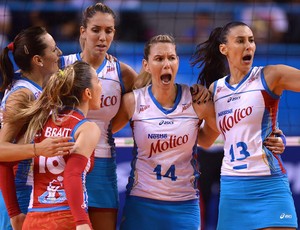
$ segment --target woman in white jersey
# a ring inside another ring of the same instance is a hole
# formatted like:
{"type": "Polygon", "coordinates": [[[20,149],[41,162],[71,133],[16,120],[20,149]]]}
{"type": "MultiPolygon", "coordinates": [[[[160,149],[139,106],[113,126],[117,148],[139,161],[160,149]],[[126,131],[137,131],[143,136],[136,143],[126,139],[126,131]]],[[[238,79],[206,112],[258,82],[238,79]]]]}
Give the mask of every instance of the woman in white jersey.
{"type": "MultiPolygon", "coordinates": [[[[31,27],[19,33],[16,37],[13,42],[3,49],[0,58],[1,73],[3,78],[3,82],[1,86],[1,90],[6,90],[1,103],[1,110],[4,111],[9,107],[16,111],[37,98],[40,94],[43,86],[47,81],[51,74],[58,70],[58,62],[61,52],[50,34],[42,27],[31,27]],[[10,59],[9,54],[11,50],[15,62],[20,69],[20,73],[14,73],[14,68],[13,63],[10,59]],[[16,103],[17,99],[23,103],[16,103]]],[[[6,203],[6,207],[12,223],[15,228],[24,218],[24,214],[27,210],[31,188],[29,181],[29,172],[32,156],[32,151],[24,153],[20,157],[15,154],[10,156],[1,151],[1,158],[8,157],[3,161],[10,161],[28,159],[19,162],[5,163],[0,163],[0,185],[3,197],[6,203]],[[13,195],[15,199],[12,204],[7,199],[13,195]],[[15,203],[19,203],[20,208],[14,209],[13,207],[15,203]],[[15,195],[17,191],[18,199],[15,195]],[[15,178],[14,175],[14,168],[15,170],[15,178]]],[[[0,138],[1,145],[7,142],[18,143],[22,143],[22,138],[27,126],[23,122],[13,123],[4,122],[1,127],[0,138]]],[[[1,208],[1,214],[0,229],[11,229],[8,216],[5,208],[1,208]]],[[[2,207],[5,204],[1,203],[2,207]]]]}
{"type": "Polygon", "coordinates": [[[173,37],[168,35],[159,35],[154,37],[145,45],[143,67],[146,72],[137,79],[141,80],[140,86],[152,82],[151,85],[124,95],[119,112],[113,120],[113,132],[119,131],[130,119],[135,143],[133,152],[132,169],[127,187],[127,196],[121,225],[121,229],[172,229],[199,229],[200,221],[198,200],[197,179],[199,175],[195,156],[197,149],[197,134],[207,136],[211,139],[206,139],[206,143],[202,143],[203,148],[211,145],[219,133],[210,128],[215,126],[213,104],[209,102],[209,95],[200,93],[195,94],[197,103],[193,103],[189,87],[185,85],[175,84],[175,78],[178,70],[179,62],[176,51],[176,46],[173,37]],[[198,118],[206,120],[203,128],[199,129],[200,122],[198,118]],[[197,104],[198,117],[191,104],[197,104]]]}
{"type": "Polygon", "coordinates": [[[256,47],[253,33],[247,25],[241,22],[230,22],[223,27],[219,27],[213,30],[208,40],[198,45],[194,57],[193,64],[203,68],[200,73],[198,80],[210,86],[210,91],[212,92],[215,111],[216,125],[219,131],[224,138],[224,156],[221,171],[221,189],[219,209],[218,230],[259,229],[297,229],[297,216],[286,172],[281,157],[268,150],[263,144],[277,126],[278,105],[280,97],[285,89],[300,92],[300,70],[289,66],[283,65],[252,66],[256,47]]]}
{"type": "Polygon", "coordinates": [[[87,118],[97,123],[101,131],[101,137],[95,151],[95,163],[94,168],[91,173],[87,175],[87,183],[89,214],[94,229],[116,230],[117,214],[119,205],[119,201],[117,184],[115,146],[111,130],[111,120],[115,115],[119,108],[122,94],[131,91],[137,74],[131,67],[122,62],[106,59],[107,52],[110,47],[115,35],[115,23],[116,17],[114,12],[107,6],[101,3],[97,3],[86,8],[82,17],[82,24],[80,28],[80,40],[82,48],[82,52],[64,56],[61,60],[61,64],[62,68],[71,64],[77,60],[82,60],[88,63],[95,68],[102,85],[102,90],[100,110],[89,112],[87,118]]]}
{"type": "MultiPolygon", "coordinates": [[[[192,97],[189,86],[175,83],[175,80],[179,65],[179,59],[177,55],[175,42],[173,37],[169,35],[159,35],[154,37],[145,45],[144,52],[143,67],[146,72],[145,81],[150,78],[152,84],[124,95],[122,101],[120,109],[113,121],[113,132],[119,131],[128,121],[131,121],[134,141],[133,159],[131,164],[132,168],[127,187],[127,193],[121,226],[121,229],[141,229],[146,230],[151,229],[162,230],[166,229],[170,230],[181,229],[198,230],[200,226],[200,212],[198,198],[197,180],[199,173],[195,156],[197,152],[197,135],[201,119],[205,118],[207,123],[214,122],[213,115],[205,114],[206,117],[198,117],[193,108],[192,97]]],[[[214,106],[210,103],[200,103],[201,107],[214,106]]],[[[208,107],[206,111],[214,111],[208,107]]]]}

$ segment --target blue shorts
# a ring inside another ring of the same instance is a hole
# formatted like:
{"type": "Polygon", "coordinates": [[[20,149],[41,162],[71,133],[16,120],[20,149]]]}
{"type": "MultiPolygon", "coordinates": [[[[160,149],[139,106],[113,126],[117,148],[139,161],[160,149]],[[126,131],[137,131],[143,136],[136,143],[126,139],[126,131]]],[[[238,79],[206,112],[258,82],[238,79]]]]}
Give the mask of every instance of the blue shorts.
{"type": "Polygon", "coordinates": [[[22,213],[26,214],[28,212],[28,208],[30,200],[30,198],[32,190],[32,186],[22,186],[22,189],[18,188],[17,189],[17,196],[19,205],[22,213]]]}
{"type": "Polygon", "coordinates": [[[285,175],[280,177],[269,177],[236,179],[237,177],[232,178],[228,177],[221,177],[221,188],[219,208],[218,226],[217,230],[240,230],[242,225],[244,229],[258,229],[270,227],[286,227],[297,228],[297,217],[294,203],[289,185],[288,179],[285,175]]]}
{"type": "Polygon", "coordinates": [[[162,201],[144,198],[133,196],[127,196],[125,202],[120,230],[130,230],[134,229],[153,230],[153,229],[158,230],[200,230],[200,215],[199,200],[193,200],[177,202],[162,201]]]}
{"type": "Polygon", "coordinates": [[[88,206],[96,208],[113,208],[118,209],[119,205],[119,199],[117,181],[116,166],[117,168],[115,158],[95,158],[94,163],[94,167],[91,172],[87,174],[86,181],[86,185],[88,196],[88,206]]]}
{"type": "MultiPolygon", "coordinates": [[[[17,191],[17,196],[19,205],[22,213],[26,214],[27,212],[30,198],[31,190],[32,192],[32,187],[30,186],[23,186],[21,190],[20,187],[17,191]]],[[[11,223],[10,225],[10,220],[1,191],[0,189],[0,229],[11,230],[12,230],[11,223]]]]}

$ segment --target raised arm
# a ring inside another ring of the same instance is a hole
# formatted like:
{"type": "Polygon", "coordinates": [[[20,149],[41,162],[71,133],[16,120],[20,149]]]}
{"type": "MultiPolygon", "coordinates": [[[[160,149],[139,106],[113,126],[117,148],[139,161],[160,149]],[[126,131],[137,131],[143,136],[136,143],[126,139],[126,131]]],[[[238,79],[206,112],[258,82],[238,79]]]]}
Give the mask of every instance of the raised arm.
{"type": "Polygon", "coordinates": [[[296,92],[300,92],[300,70],[296,68],[285,65],[269,65],[265,67],[264,72],[265,78],[269,88],[273,92],[277,95],[281,95],[283,91],[284,90],[288,90],[296,92]]]}

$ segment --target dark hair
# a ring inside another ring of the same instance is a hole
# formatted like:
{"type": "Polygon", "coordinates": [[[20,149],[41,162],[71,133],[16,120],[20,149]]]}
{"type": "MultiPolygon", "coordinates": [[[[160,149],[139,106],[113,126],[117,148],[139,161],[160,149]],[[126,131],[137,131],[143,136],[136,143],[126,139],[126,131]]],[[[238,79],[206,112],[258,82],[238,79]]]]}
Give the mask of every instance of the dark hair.
{"type": "MultiPolygon", "coordinates": [[[[13,42],[13,48],[12,52],[14,60],[17,65],[20,69],[22,71],[26,72],[30,72],[32,69],[31,61],[33,56],[38,55],[43,56],[44,52],[47,47],[47,45],[41,37],[48,33],[44,27],[31,27],[21,31],[15,38],[13,42]]],[[[4,91],[11,83],[13,79],[14,75],[14,69],[13,64],[9,56],[9,47],[5,47],[2,51],[0,55],[0,70],[2,74],[3,81],[1,86],[0,91],[4,91]]]]}
{"type": "Polygon", "coordinates": [[[86,28],[87,26],[88,20],[94,16],[97,12],[106,13],[112,15],[113,19],[116,19],[116,16],[113,10],[106,5],[102,3],[97,3],[95,4],[90,6],[85,9],[82,16],[82,20],[81,25],[86,28]]]}
{"type": "Polygon", "coordinates": [[[191,65],[201,69],[198,77],[197,82],[208,87],[215,81],[228,74],[229,72],[225,56],[219,51],[219,44],[227,44],[227,36],[230,29],[239,26],[249,26],[242,22],[231,22],[222,27],[218,27],[213,30],[210,35],[208,40],[204,42],[197,45],[194,53],[191,58],[191,65]]]}

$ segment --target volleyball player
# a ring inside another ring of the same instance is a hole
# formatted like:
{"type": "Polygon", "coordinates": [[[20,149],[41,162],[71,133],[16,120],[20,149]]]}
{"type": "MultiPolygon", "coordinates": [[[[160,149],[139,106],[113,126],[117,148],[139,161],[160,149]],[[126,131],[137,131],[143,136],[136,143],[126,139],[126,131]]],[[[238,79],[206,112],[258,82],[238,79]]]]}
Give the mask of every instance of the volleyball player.
{"type": "MultiPolygon", "coordinates": [[[[146,43],[144,50],[143,68],[146,72],[146,76],[140,75],[141,79],[152,84],[123,95],[120,109],[113,121],[113,132],[119,131],[128,121],[131,121],[134,143],[132,166],[127,186],[127,192],[121,225],[120,229],[141,229],[145,230],[182,229],[198,230],[200,226],[200,211],[198,199],[197,179],[199,175],[196,158],[197,150],[197,135],[201,119],[205,117],[207,123],[214,122],[213,116],[206,114],[199,118],[193,108],[190,88],[186,85],[175,83],[177,73],[179,65],[179,59],[177,55],[175,42],[173,37],[169,35],[156,35],[146,43]]],[[[200,103],[204,108],[213,104],[200,103]]]]}
{"type": "MultiPolygon", "coordinates": [[[[25,106],[25,107],[32,101],[38,98],[42,90],[42,88],[53,73],[58,70],[58,64],[59,56],[62,54],[51,35],[43,27],[32,27],[22,31],[15,37],[14,41],[4,48],[0,56],[0,66],[3,82],[1,86],[1,90],[7,90],[2,100],[1,107],[2,111],[6,112],[10,108],[11,117],[25,106]],[[20,69],[20,73],[15,75],[13,64],[9,56],[9,51],[11,51],[15,62],[20,69]],[[20,103],[16,103],[17,99],[20,103]]],[[[0,163],[0,183],[1,189],[12,224],[22,221],[27,210],[31,189],[29,172],[31,159],[18,162],[15,177],[13,171],[12,164],[0,163]],[[8,203],[8,198],[15,195],[17,191],[18,201],[16,197],[12,203],[8,203]],[[19,204],[20,208],[14,209],[10,207],[15,204],[19,204]]],[[[4,122],[1,127],[0,138],[1,143],[7,142],[22,143],[24,131],[26,130],[26,124],[21,120],[17,123],[4,122]]],[[[9,219],[5,218],[0,224],[0,229],[11,229],[9,219]]],[[[2,216],[7,216],[5,208],[1,208],[2,216]]]]}
{"type": "Polygon", "coordinates": [[[116,15],[108,6],[102,3],[97,3],[86,8],[82,17],[82,24],[80,28],[82,52],[62,57],[62,68],[71,64],[77,60],[82,60],[88,63],[94,67],[102,84],[101,109],[95,111],[91,111],[87,114],[89,119],[96,122],[101,130],[101,137],[95,151],[95,166],[91,173],[87,175],[87,184],[89,212],[90,218],[94,229],[116,230],[117,215],[119,204],[116,169],[116,158],[115,145],[111,130],[111,120],[118,111],[121,99],[121,95],[129,91],[131,91],[137,74],[131,67],[124,63],[119,61],[106,59],[107,52],[110,47],[115,35],[115,25],[116,15]]]}
{"type": "Polygon", "coordinates": [[[256,48],[254,35],[250,28],[242,22],[230,22],[224,26],[216,28],[212,31],[208,40],[198,45],[194,57],[194,65],[203,66],[198,79],[207,83],[210,87],[213,97],[217,128],[224,138],[224,156],[221,169],[221,188],[218,221],[218,229],[245,229],[297,229],[297,217],[286,170],[280,156],[268,150],[263,143],[277,126],[278,104],[284,90],[300,92],[300,70],[289,66],[282,65],[252,66],[256,48]]]}
{"type": "Polygon", "coordinates": [[[99,81],[95,71],[90,65],[84,62],[76,62],[62,71],[61,70],[51,76],[41,95],[30,107],[14,117],[8,116],[9,122],[18,122],[20,119],[29,122],[28,128],[25,133],[25,142],[27,143],[33,140],[37,143],[49,136],[55,136],[59,134],[62,136],[71,136],[75,142],[74,150],[70,154],[65,156],[43,157],[41,156],[34,158],[32,196],[26,217],[22,229],[92,229],[87,212],[87,198],[85,186],[85,176],[92,167],[93,162],[91,157],[100,136],[100,131],[97,125],[93,122],[89,121],[85,118],[89,109],[99,109],[100,105],[101,84],[99,81]]]}

